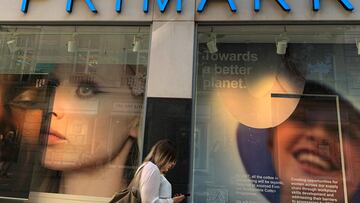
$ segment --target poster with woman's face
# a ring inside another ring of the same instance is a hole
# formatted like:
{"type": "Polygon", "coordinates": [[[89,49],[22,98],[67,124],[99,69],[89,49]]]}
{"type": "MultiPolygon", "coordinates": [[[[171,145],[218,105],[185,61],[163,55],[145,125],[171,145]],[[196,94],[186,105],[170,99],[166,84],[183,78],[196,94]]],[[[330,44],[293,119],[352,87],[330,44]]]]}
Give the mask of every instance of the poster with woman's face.
{"type": "Polygon", "coordinates": [[[360,175],[355,174],[360,168],[360,143],[359,128],[360,120],[358,84],[352,80],[359,72],[356,68],[356,50],[352,45],[338,44],[289,44],[285,55],[277,55],[275,43],[218,43],[218,52],[210,54],[205,44],[199,44],[197,75],[195,125],[195,143],[194,202],[359,202],[360,175]]]}
{"type": "Polygon", "coordinates": [[[140,152],[137,146],[144,94],[146,72],[144,67],[138,66],[112,65],[99,65],[95,67],[73,67],[73,65],[65,65],[59,64],[49,73],[49,84],[52,94],[51,108],[48,113],[50,117],[47,138],[43,152],[41,162],[42,167],[49,172],[39,183],[39,191],[92,196],[110,197],[117,191],[124,189],[130,181],[134,171],[138,165],[140,152]]]}
{"type": "MultiPolygon", "coordinates": [[[[66,64],[46,64],[36,71],[43,71],[47,76],[45,98],[47,102],[46,108],[30,108],[30,105],[37,105],[36,101],[31,100],[23,106],[23,111],[32,112],[31,120],[40,124],[41,131],[30,131],[31,125],[25,125],[26,130],[36,135],[40,144],[40,152],[32,176],[31,190],[34,191],[91,196],[108,197],[125,188],[129,182],[138,164],[140,152],[137,146],[144,94],[146,73],[145,67],[141,66],[121,65],[98,65],[94,66],[66,64]]],[[[12,108],[7,112],[12,118],[11,123],[18,124],[24,121],[18,109],[12,108]]],[[[16,94],[16,98],[27,98],[32,95],[39,94],[36,89],[25,88],[16,94]]]]}

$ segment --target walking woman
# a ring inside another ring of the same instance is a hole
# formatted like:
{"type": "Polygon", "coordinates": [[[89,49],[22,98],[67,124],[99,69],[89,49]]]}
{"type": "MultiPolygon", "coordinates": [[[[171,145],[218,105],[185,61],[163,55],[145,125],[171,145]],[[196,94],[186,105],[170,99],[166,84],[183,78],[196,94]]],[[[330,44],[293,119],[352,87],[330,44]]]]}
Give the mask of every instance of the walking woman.
{"type": "Polygon", "coordinates": [[[164,174],[174,167],[176,162],[176,149],[173,143],[168,140],[160,140],[153,146],[150,152],[145,159],[143,164],[140,166],[141,174],[139,187],[142,203],[178,203],[185,199],[184,195],[175,196],[171,199],[172,189],[170,182],[165,178],[164,174]]]}

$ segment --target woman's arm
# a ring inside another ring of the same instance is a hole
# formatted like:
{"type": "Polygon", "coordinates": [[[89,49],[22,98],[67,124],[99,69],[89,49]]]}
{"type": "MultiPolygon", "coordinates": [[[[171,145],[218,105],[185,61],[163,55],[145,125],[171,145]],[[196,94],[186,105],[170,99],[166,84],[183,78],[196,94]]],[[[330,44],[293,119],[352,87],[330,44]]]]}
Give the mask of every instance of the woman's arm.
{"type": "Polygon", "coordinates": [[[150,163],[147,163],[142,170],[141,175],[139,187],[140,188],[140,192],[142,203],[173,203],[173,201],[171,198],[167,199],[160,199],[159,197],[160,181],[160,172],[155,166],[150,163]]]}

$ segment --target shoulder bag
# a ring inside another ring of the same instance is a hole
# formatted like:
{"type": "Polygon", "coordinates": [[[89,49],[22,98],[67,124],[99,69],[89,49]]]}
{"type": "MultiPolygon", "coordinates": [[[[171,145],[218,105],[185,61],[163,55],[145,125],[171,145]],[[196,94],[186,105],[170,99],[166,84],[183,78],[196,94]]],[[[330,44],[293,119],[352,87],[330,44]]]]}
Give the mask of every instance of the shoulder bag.
{"type": "Polygon", "coordinates": [[[139,167],[139,168],[135,174],[134,177],[127,188],[122,191],[115,194],[114,194],[109,203],[141,203],[140,191],[139,190],[141,173],[142,169],[145,166],[143,165],[139,167]]]}

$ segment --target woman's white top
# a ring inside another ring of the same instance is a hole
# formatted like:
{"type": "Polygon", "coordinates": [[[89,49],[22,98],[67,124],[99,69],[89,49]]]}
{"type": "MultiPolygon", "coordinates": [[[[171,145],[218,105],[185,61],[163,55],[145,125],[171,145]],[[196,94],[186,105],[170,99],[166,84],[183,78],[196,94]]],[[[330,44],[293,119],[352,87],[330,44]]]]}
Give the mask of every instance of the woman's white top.
{"type": "Polygon", "coordinates": [[[144,163],[142,167],[143,167],[141,174],[139,187],[142,203],[173,203],[173,201],[171,197],[172,190],[170,182],[161,174],[159,169],[154,163],[150,162],[145,162],[147,163],[144,163]]]}

